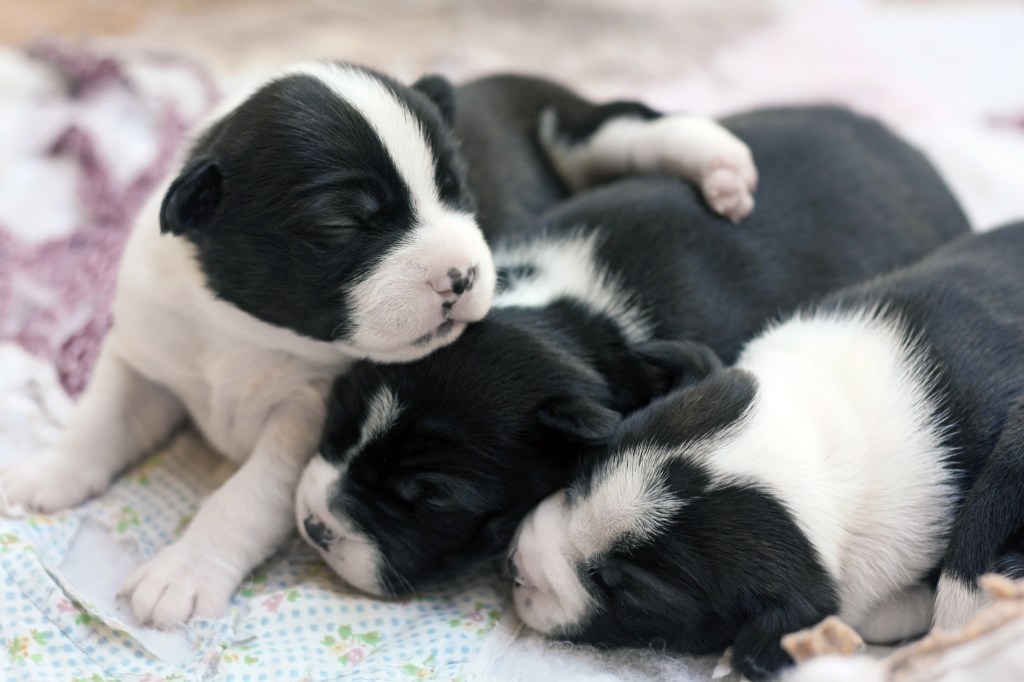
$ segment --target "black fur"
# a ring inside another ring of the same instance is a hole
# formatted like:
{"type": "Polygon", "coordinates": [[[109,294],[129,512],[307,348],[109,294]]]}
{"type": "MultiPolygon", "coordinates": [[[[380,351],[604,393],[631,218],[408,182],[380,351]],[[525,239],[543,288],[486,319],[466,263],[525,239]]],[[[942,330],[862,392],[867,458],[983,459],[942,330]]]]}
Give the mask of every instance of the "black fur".
{"type": "Polygon", "coordinates": [[[944,437],[953,454],[950,465],[956,470],[964,500],[941,571],[973,587],[981,573],[1001,569],[1011,575],[1019,570],[1020,537],[1024,529],[1024,268],[1024,223],[1018,223],[953,244],[915,267],[836,297],[829,305],[844,307],[880,302],[919,336],[936,383],[936,397],[951,427],[944,437]]]}
{"type": "MultiPolygon", "coordinates": [[[[609,550],[577,566],[578,578],[599,605],[580,622],[552,635],[558,638],[604,645],[645,647],[657,644],[678,652],[704,655],[733,646],[732,663],[736,670],[752,680],[769,676],[791,661],[779,643],[785,634],[813,625],[839,608],[837,586],[787,509],[772,492],[750,484],[713,482],[707,469],[697,461],[682,457],[669,460],[663,478],[673,497],[686,501],[685,507],[652,536],[619,540],[609,550]]],[[[593,456],[567,490],[568,505],[580,504],[590,494],[596,474],[619,454],[639,445],[675,449],[743,428],[744,421],[756,397],[756,380],[741,369],[712,369],[708,379],[674,392],[626,418],[608,447],[609,456],[593,456]]]]}
{"type": "MultiPolygon", "coordinates": [[[[199,263],[211,292],[259,319],[321,341],[345,340],[353,331],[348,289],[369,275],[391,247],[399,243],[417,223],[407,186],[374,130],[354,107],[338,98],[326,85],[311,76],[293,75],[271,81],[203,133],[192,148],[182,170],[165,195],[160,215],[161,231],[187,239],[196,246],[199,263]]],[[[583,116],[588,127],[618,115],[634,115],[636,104],[596,107],[562,87],[542,80],[515,76],[499,76],[479,80],[455,89],[441,76],[428,76],[407,87],[380,73],[358,67],[390,89],[413,112],[433,153],[435,181],[443,203],[453,210],[471,212],[479,205],[478,220],[488,239],[519,232],[534,224],[540,213],[570,195],[536,142],[538,121],[542,110],[551,109],[567,122],[558,131],[580,141],[589,134],[576,123],[583,116]]]]}
{"type": "MultiPolygon", "coordinates": [[[[772,492],[731,485],[711,487],[700,464],[682,457],[672,461],[667,480],[674,497],[688,501],[684,511],[655,535],[614,550],[583,567],[584,585],[604,607],[561,635],[579,641],[640,646],[663,640],[673,650],[698,653],[734,646],[733,665],[752,680],[768,676],[790,662],[778,643],[783,635],[813,625],[838,610],[835,585],[806,538],[772,492]],[[616,578],[613,590],[593,578],[610,570],[616,578]]],[[[954,243],[918,264],[830,297],[811,310],[858,310],[880,306],[883,314],[901,322],[924,355],[939,413],[946,417],[945,443],[952,454],[946,465],[958,473],[956,484],[964,500],[941,569],[971,585],[985,571],[998,571],[1014,578],[1024,574],[1021,549],[1024,532],[1024,269],[1024,222],[954,243]]],[[[726,431],[742,429],[749,405],[756,399],[756,381],[740,369],[729,369],[658,400],[625,420],[609,449],[613,453],[643,442],[673,448],[726,431]]],[[[586,498],[603,458],[596,457],[569,489],[570,504],[586,498]]],[[[921,532],[946,534],[950,529],[924,527],[921,532]]]]}
{"type": "MultiPolygon", "coordinates": [[[[334,505],[356,519],[391,563],[381,577],[394,593],[408,592],[504,549],[521,517],[541,499],[562,486],[590,447],[608,440],[621,414],[637,409],[679,379],[679,372],[665,369],[666,357],[645,344],[633,348],[614,321],[564,298],[542,309],[496,307],[484,321],[471,326],[459,341],[419,362],[400,366],[361,365],[337,383],[323,453],[336,463],[354,441],[362,400],[383,385],[391,389],[404,409],[390,430],[349,458],[347,476],[333,492],[334,505]]],[[[921,155],[875,122],[836,108],[764,110],[724,121],[752,147],[763,177],[756,212],[739,228],[709,213],[693,188],[667,179],[630,180],[582,195],[547,213],[543,234],[597,232],[600,263],[617,276],[636,307],[648,312],[656,337],[700,341],[728,362],[767,320],[847,284],[913,261],[969,227],[949,191],[921,155]]],[[[506,285],[514,288],[536,273],[528,267],[505,273],[506,285]]],[[[712,365],[687,352],[697,377],[712,365]]]]}
{"type": "MultiPolygon", "coordinates": [[[[290,76],[267,84],[203,134],[194,145],[183,172],[166,193],[161,214],[161,230],[188,238],[196,247],[199,262],[211,290],[221,298],[264,321],[325,342],[346,337],[351,311],[344,291],[371,271],[385,253],[416,225],[407,185],[367,121],[319,80],[308,76],[290,76]]],[[[375,74],[401,96],[417,114],[434,151],[435,167],[445,202],[468,207],[470,203],[451,135],[434,105],[418,92],[375,74]]]]}

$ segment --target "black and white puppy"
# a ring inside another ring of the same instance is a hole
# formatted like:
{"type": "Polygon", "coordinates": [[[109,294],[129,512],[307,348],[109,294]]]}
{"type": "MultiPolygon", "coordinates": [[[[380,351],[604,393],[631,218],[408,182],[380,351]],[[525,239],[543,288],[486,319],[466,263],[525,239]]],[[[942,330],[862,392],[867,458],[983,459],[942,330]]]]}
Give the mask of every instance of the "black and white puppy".
{"type": "Polygon", "coordinates": [[[652,340],[684,338],[705,343],[728,360],[771,318],[846,285],[911,262],[969,228],[956,202],[924,157],[876,122],[838,108],[766,109],[722,122],[751,146],[761,171],[758,208],[738,230],[722,230],[690,187],[667,179],[631,180],[579,196],[549,213],[538,235],[494,249],[501,287],[488,317],[470,327],[457,342],[418,362],[399,366],[358,365],[334,386],[324,440],[300,482],[295,511],[301,531],[345,581],[373,595],[405,594],[505,550],[520,520],[537,502],[567,483],[586,449],[606,442],[624,414],[645,404],[666,387],[652,340]]]}
{"type": "MultiPolygon", "coordinates": [[[[569,488],[544,501],[523,523],[513,550],[516,608],[526,624],[558,638],[640,647],[657,641],[679,652],[705,653],[733,646],[732,664],[750,678],[769,676],[788,662],[779,638],[836,613],[871,642],[892,642],[925,632],[933,620],[935,577],[941,567],[935,622],[944,628],[961,624],[980,605],[976,577],[990,570],[1019,571],[1024,508],[1024,222],[955,243],[914,266],[837,295],[774,326],[747,345],[733,368],[712,370],[706,379],[668,395],[625,420],[609,447],[569,488]]],[[[683,374],[694,370],[687,351],[678,354],[683,374]]],[[[706,355],[695,356],[706,369],[706,355]]]]}
{"type": "Polygon", "coordinates": [[[161,627],[221,612],[238,583],[279,544],[292,527],[295,486],[319,439],[330,381],[358,358],[397,362],[421,357],[452,340],[489,310],[496,278],[490,251],[473,212],[474,196],[480,203],[486,232],[510,231],[536,206],[565,197],[567,181],[597,173],[672,172],[699,182],[712,204],[736,219],[749,209],[755,174],[748,149],[726,131],[698,117],[661,116],[638,104],[593,105],[552,84],[525,78],[488,79],[466,87],[458,134],[472,164],[466,177],[449,120],[460,97],[440,77],[426,78],[410,88],[367,69],[340,63],[311,63],[292,68],[222,109],[196,139],[179,174],[143,214],[125,251],[114,308],[115,321],[89,385],[56,451],[0,472],[0,481],[10,502],[47,512],[73,505],[103,490],[117,472],[156,447],[187,419],[221,452],[243,466],[204,503],[182,538],[139,567],[123,588],[138,620],[161,627]],[[537,134],[542,110],[547,110],[547,149],[537,134]],[[563,182],[551,166],[572,174],[563,182]]]}

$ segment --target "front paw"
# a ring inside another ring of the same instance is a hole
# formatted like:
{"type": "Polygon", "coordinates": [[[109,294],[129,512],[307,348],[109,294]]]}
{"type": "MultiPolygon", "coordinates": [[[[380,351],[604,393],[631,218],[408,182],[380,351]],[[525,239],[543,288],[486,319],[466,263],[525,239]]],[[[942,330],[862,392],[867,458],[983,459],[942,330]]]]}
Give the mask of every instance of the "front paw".
{"type": "Polygon", "coordinates": [[[193,618],[215,618],[223,615],[240,579],[219,562],[179,541],[165,548],[140,566],[128,578],[119,593],[127,598],[138,623],[164,630],[183,625],[193,618]]]}
{"type": "Polygon", "coordinates": [[[737,140],[737,146],[733,149],[716,153],[705,166],[701,182],[701,189],[705,199],[712,210],[735,223],[745,218],[752,212],[754,205],[753,193],[757,184],[757,171],[749,149],[737,140]]]}
{"type": "Polygon", "coordinates": [[[9,506],[20,506],[33,511],[49,513],[77,505],[103,491],[109,482],[105,475],[99,475],[88,467],[77,466],[74,460],[57,453],[49,453],[39,458],[30,458],[13,464],[0,470],[0,488],[4,490],[9,506]]]}

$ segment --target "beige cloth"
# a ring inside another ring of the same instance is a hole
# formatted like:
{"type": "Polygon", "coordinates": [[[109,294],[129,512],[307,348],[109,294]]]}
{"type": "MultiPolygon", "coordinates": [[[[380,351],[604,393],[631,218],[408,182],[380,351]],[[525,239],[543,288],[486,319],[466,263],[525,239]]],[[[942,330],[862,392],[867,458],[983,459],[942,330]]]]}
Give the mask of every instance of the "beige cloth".
{"type": "Polygon", "coordinates": [[[1007,682],[1024,679],[1024,581],[1012,581],[997,574],[981,577],[980,584],[996,601],[978,614],[962,628],[950,631],[936,630],[917,642],[900,648],[881,660],[857,653],[864,648],[860,636],[837,618],[832,616],[813,628],[789,635],[783,639],[783,647],[801,664],[784,677],[787,682],[973,682],[1007,682]]]}

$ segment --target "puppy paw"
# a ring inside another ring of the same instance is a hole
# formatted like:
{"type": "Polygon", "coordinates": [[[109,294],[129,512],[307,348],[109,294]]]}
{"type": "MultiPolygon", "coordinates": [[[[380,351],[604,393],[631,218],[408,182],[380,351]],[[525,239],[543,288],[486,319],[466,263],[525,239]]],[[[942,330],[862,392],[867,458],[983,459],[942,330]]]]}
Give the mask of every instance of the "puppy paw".
{"type": "Polygon", "coordinates": [[[0,488],[4,490],[9,506],[21,506],[32,511],[48,513],[74,506],[103,491],[108,482],[105,476],[97,476],[95,472],[76,465],[73,460],[57,453],[49,453],[39,458],[30,458],[13,464],[0,470],[0,488]]]}
{"type": "Polygon", "coordinates": [[[179,541],[165,548],[138,568],[129,576],[120,592],[129,602],[133,613],[140,624],[164,630],[183,625],[193,618],[216,618],[224,614],[239,581],[223,565],[179,541]]]}
{"type": "Polygon", "coordinates": [[[737,141],[738,145],[735,149],[714,154],[706,166],[701,181],[701,189],[705,199],[712,210],[735,223],[747,217],[754,208],[753,192],[757,184],[757,172],[751,155],[746,146],[737,141]]]}

